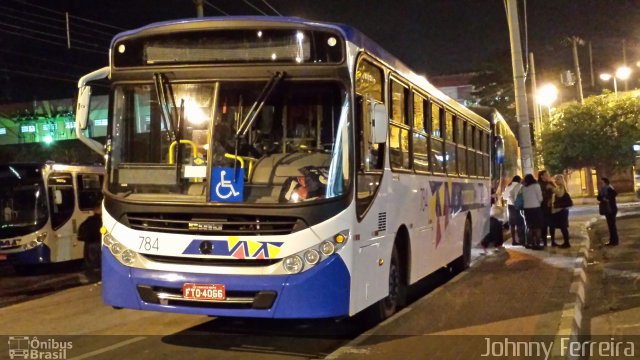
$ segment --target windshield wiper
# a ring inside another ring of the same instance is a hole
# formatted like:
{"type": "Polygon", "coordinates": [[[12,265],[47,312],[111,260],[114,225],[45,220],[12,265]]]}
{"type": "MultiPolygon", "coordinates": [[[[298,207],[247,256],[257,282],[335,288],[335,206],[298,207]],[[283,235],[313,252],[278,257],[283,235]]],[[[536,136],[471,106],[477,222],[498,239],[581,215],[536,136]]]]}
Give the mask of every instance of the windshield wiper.
{"type": "MultiPolygon", "coordinates": [[[[264,105],[279,83],[284,77],[286,73],[284,72],[276,72],[269,80],[249,110],[236,132],[235,137],[234,155],[236,160],[238,156],[238,150],[240,138],[244,138],[254,122],[264,105]]],[[[234,170],[233,181],[236,182],[236,173],[237,161],[234,161],[234,170]]]]}
{"type": "Polygon", "coordinates": [[[247,131],[251,128],[260,111],[268,99],[275,88],[285,75],[285,72],[276,72],[271,78],[265,85],[260,94],[247,113],[243,121],[238,128],[236,134],[236,139],[246,136],[247,131]]]}
{"type": "MultiPolygon", "coordinates": [[[[168,83],[165,75],[161,73],[154,73],[153,75],[157,98],[160,108],[161,117],[165,128],[170,133],[171,141],[176,140],[176,135],[174,129],[173,123],[171,120],[171,126],[169,126],[169,122],[167,113],[168,111],[167,104],[168,106],[167,95],[165,89],[168,83]]],[[[172,102],[175,103],[175,101],[172,102]]]]}

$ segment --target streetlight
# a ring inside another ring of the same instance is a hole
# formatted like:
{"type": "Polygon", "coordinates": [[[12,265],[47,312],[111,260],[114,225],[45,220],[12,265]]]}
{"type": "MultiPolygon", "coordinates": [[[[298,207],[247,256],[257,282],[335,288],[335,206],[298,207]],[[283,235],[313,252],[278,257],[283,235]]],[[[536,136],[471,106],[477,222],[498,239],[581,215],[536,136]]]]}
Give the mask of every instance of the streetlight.
{"type": "Polygon", "coordinates": [[[613,78],[614,90],[614,92],[617,96],[617,86],[616,77],[608,73],[603,73],[599,75],[600,79],[604,81],[608,81],[613,78]]]}
{"type": "Polygon", "coordinates": [[[625,80],[626,80],[630,77],[631,71],[632,70],[628,67],[624,66],[618,68],[615,72],[615,76],[612,75],[608,73],[604,73],[600,74],[600,79],[604,81],[608,81],[613,78],[614,92],[614,93],[617,97],[617,83],[616,79],[625,80]]]}
{"type": "Polygon", "coordinates": [[[551,115],[551,105],[557,100],[558,94],[558,90],[556,86],[552,84],[545,84],[539,88],[536,97],[537,102],[547,107],[549,112],[549,118],[551,115]]]}

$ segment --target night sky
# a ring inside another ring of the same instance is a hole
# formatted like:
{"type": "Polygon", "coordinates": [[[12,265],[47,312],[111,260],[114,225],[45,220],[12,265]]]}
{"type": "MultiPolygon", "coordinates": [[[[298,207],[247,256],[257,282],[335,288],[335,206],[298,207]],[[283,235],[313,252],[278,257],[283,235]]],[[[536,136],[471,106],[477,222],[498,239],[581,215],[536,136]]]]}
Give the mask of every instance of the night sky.
{"type": "MultiPolygon", "coordinates": [[[[2,103],[39,99],[72,97],[76,91],[75,84],[81,75],[107,64],[107,50],[110,38],[119,31],[143,26],[151,22],[196,16],[193,0],[95,0],[89,1],[49,0],[1,0],[0,5],[0,99],[2,103]],[[64,11],[70,14],[72,49],[67,49],[64,11]]],[[[297,16],[315,20],[346,23],[359,29],[398,57],[418,73],[430,76],[479,70],[483,63],[509,51],[509,42],[504,4],[501,0],[273,0],[208,0],[209,5],[205,5],[205,16],[242,15],[261,15],[248,2],[270,15],[275,14],[268,4],[285,16],[297,16]]],[[[607,70],[622,63],[623,38],[626,44],[628,64],[634,65],[640,59],[640,0],[527,0],[528,50],[535,52],[537,72],[549,81],[557,81],[559,71],[572,67],[571,50],[561,43],[563,38],[574,34],[592,42],[595,72],[607,70]]],[[[586,47],[580,47],[584,83],[589,83],[588,51],[586,47]]],[[[524,12],[521,0],[520,18],[524,37],[524,12]]]]}

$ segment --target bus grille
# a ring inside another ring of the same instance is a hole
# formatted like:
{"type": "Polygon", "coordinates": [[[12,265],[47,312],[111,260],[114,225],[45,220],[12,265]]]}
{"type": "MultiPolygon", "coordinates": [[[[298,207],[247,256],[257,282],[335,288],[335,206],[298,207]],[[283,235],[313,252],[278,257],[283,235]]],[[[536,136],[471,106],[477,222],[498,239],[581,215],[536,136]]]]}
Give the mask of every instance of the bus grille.
{"type": "Polygon", "coordinates": [[[185,233],[205,235],[233,235],[237,236],[248,235],[286,235],[306,227],[301,219],[293,217],[264,216],[222,215],[198,214],[170,213],[129,213],[126,217],[130,227],[137,230],[174,233],[185,233]]]}
{"type": "Polygon", "coordinates": [[[215,266],[238,267],[261,267],[273,265],[281,261],[281,259],[238,259],[234,258],[230,259],[212,258],[167,256],[161,255],[146,254],[140,253],[139,255],[152,261],[164,263],[186,265],[215,266]]]}
{"type": "Polygon", "coordinates": [[[270,309],[275,301],[277,294],[275,291],[226,291],[227,298],[224,300],[199,300],[187,299],[182,296],[182,289],[178,288],[173,288],[142,285],[137,285],[138,292],[142,300],[147,303],[174,306],[227,309],[270,309]]]}

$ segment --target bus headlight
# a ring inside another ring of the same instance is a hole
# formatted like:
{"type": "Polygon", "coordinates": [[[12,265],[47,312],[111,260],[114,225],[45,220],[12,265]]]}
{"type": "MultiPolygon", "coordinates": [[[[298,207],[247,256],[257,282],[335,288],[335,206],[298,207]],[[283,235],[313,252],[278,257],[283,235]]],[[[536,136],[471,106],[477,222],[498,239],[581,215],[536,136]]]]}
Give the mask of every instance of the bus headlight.
{"type": "Polygon", "coordinates": [[[291,274],[299,273],[303,268],[303,262],[299,255],[293,255],[285,258],[283,262],[283,266],[285,270],[286,271],[291,274]]]}
{"type": "Polygon", "coordinates": [[[36,238],[36,241],[39,245],[39,243],[43,243],[46,239],[48,234],[45,232],[38,234],[36,238]]]}
{"type": "Polygon", "coordinates": [[[124,251],[124,246],[118,242],[114,242],[109,248],[111,252],[114,256],[116,256],[120,254],[124,251]]]}
{"type": "Polygon", "coordinates": [[[327,259],[345,246],[349,237],[349,230],[344,230],[316,245],[284,258],[282,264],[285,271],[290,274],[294,274],[311,269],[314,266],[327,259]]]}
{"type": "Polygon", "coordinates": [[[104,233],[102,241],[103,245],[106,246],[114,257],[121,263],[128,266],[133,266],[138,260],[137,254],[135,251],[128,248],[117,240],[117,239],[108,233],[104,233]]]}
{"type": "Polygon", "coordinates": [[[320,259],[320,255],[318,251],[314,249],[308,249],[304,254],[304,259],[308,264],[313,265],[317,264],[318,263],[320,259]]]}
{"type": "Polygon", "coordinates": [[[335,249],[335,244],[330,241],[326,240],[322,242],[320,246],[320,251],[321,251],[323,255],[328,256],[332,255],[334,253],[335,249]]]}
{"type": "Polygon", "coordinates": [[[122,261],[125,265],[130,265],[135,261],[135,257],[136,253],[131,250],[128,249],[123,251],[120,257],[121,257],[122,261]]]}
{"type": "Polygon", "coordinates": [[[108,247],[110,247],[115,241],[115,239],[109,234],[105,234],[103,237],[103,244],[108,247]]]}

